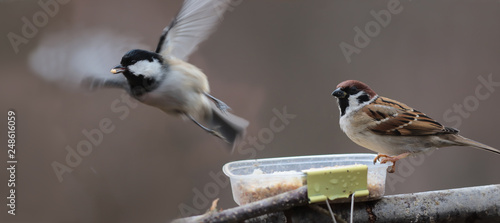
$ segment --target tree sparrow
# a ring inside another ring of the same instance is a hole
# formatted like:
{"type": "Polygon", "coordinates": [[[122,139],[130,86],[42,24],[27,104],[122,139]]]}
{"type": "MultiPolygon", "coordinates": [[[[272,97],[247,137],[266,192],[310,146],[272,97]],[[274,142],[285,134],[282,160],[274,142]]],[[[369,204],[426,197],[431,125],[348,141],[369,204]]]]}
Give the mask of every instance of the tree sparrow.
{"type": "Polygon", "coordinates": [[[406,157],[411,154],[418,153],[433,149],[450,146],[469,146],[500,154],[500,151],[484,144],[468,139],[459,135],[457,129],[445,127],[433,119],[422,113],[400,102],[387,98],[379,96],[365,84],[359,81],[353,80],[347,80],[337,85],[337,89],[333,91],[332,95],[337,97],[341,115],[339,123],[341,128],[350,139],[357,144],[378,153],[374,163],[378,160],[382,163],[392,162],[393,164],[389,172],[393,173],[395,170],[395,165],[398,160],[406,157]]]}
{"type": "Polygon", "coordinates": [[[163,31],[155,52],[138,49],[131,50],[123,56],[119,65],[110,70],[112,74],[120,74],[112,77],[91,77],[84,82],[91,88],[108,87],[123,88],[136,99],[145,104],[156,107],[168,114],[179,115],[189,119],[204,130],[218,137],[231,144],[233,148],[236,140],[241,138],[248,124],[246,120],[227,113],[229,108],[225,103],[209,94],[209,85],[206,75],[198,68],[186,62],[189,55],[197,48],[198,44],[206,39],[213,31],[220,20],[223,12],[228,8],[230,1],[209,0],[185,0],[179,13],[163,31]],[[204,122],[207,126],[203,125],[200,121],[204,122]]]}

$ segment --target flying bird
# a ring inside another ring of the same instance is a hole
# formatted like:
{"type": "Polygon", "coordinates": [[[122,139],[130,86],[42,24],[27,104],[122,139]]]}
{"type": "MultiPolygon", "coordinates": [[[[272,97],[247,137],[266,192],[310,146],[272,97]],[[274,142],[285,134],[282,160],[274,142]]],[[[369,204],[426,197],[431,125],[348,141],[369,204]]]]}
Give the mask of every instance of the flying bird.
{"type": "Polygon", "coordinates": [[[423,152],[432,149],[451,146],[469,146],[500,154],[500,151],[492,147],[466,138],[458,134],[459,130],[444,126],[423,113],[397,101],[377,95],[368,85],[356,80],[349,80],[339,83],[336,89],[332,93],[338,100],[338,104],[340,111],[340,127],[349,138],[357,144],[378,153],[374,163],[378,160],[382,163],[392,162],[393,164],[389,172],[395,172],[395,162],[412,154],[423,152]]]}
{"type": "Polygon", "coordinates": [[[126,53],[121,59],[120,64],[111,69],[111,73],[108,77],[92,75],[84,79],[83,85],[91,89],[107,87],[121,88],[128,92],[132,97],[145,104],[158,108],[168,114],[183,117],[190,120],[204,130],[230,144],[233,149],[235,142],[242,138],[248,125],[248,121],[229,113],[229,107],[222,101],[211,95],[208,81],[206,76],[200,69],[186,61],[188,57],[197,47],[203,41],[215,30],[217,24],[221,21],[223,12],[229,7],[230,1],[210,0],[185,0],[178,14],[163,31],[155,51],[150,51],[139,49],[134,49],[126,53]]]}

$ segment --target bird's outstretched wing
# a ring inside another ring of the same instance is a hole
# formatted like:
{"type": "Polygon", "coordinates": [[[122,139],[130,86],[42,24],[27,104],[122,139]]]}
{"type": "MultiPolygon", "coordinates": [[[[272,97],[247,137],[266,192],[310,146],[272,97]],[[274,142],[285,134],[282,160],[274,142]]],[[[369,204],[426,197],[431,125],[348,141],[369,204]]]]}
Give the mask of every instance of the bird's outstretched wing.
{"type": "Polygon", "coordinates": [[[189,55],[194,51],[201,42],[208,38],[208,37],[215,29],[217,24],[222,20],[224,12],[226,11],[232,0],[185,0],[181,10],[171,23],[164,29],[157,47],[155,51],[165,57],[172,56],[182,60],[187,60],[189,55]]]}
{"type": "Polygon", "coordinates": [[[82,81],[80,86],[85,89],[92,90],[103,88],[119,88],[124,89],[128,92],[130,91],[130,87],[127,82],[123,75],[114,75],[111,77],[103,78],[105,77],[98,77],[95,75],[88,75],[90,76],[84,78],[82,81]]]}
{"type": "Polygon", "coordinates": [[[110,69],[117,64],[124,53],[133,48],[142,48],[146,45],[137,43],[136,39],[124,36],[119,33],[114,33],[108,30],[98,29],[81,29],[76,29],[64,30],[59,32],[47,34],[41,38],[35,50],[31,52],[29,59],[30,68],[39,76],[47,81],[54,82],[66,88],[75,89],[82,86],[86,88],[94,89],[104,87],[115,87],[128,89],[128,85],[124,76],[110,73],[110,69]]]}

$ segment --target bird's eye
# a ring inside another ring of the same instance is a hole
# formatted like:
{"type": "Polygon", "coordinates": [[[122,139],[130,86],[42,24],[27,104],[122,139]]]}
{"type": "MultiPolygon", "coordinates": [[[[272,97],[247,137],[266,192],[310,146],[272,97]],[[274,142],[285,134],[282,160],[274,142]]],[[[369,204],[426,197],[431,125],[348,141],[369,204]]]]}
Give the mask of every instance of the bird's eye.
{"type": "Polygon", "coordinates": [[[131,63],[134,64],[138,61],[136,60],[132,60],[131,63]]]}
{"type": "Polygon", "coordinates": [[[346,92],[351,95],[354,95],[358,93],[360,91],[354,86],[349,88],[348,88],[346,92]]]}

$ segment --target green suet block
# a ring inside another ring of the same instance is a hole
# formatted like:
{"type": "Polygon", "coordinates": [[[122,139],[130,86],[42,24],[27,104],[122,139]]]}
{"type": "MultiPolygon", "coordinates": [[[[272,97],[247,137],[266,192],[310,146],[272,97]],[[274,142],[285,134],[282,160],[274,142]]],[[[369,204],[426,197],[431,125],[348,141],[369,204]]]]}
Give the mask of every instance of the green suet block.
{"type": "Polygon", "coordinates": [[[347,198],[356,191],[355,197],[368,196],[369,193],[367,189],[367,179],[368,167],[365,165],[350,165],[346,166],[327,168],[323,168],[315,170],[304,171],[307,175],[308,194],[309,202],[312,203],[324,201],[328,198],[330,200],[334,200],[340,198],[347,198]]]}

